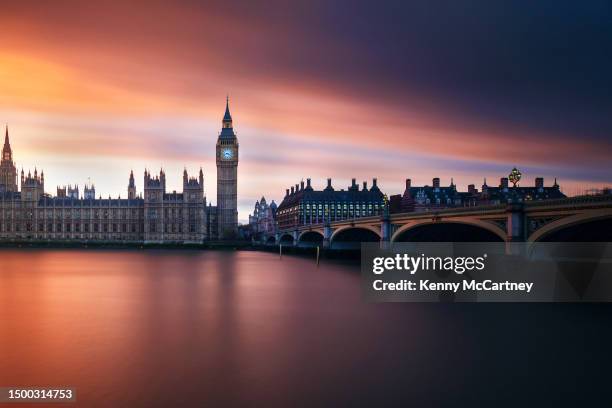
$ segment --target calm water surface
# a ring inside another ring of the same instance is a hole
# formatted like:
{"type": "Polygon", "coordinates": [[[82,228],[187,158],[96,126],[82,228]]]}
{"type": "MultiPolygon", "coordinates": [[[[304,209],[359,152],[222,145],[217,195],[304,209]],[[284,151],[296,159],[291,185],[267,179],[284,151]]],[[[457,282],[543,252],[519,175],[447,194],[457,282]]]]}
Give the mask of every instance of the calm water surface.
{"type": "Polygon", "coordinates": [[[90,250],[0,250],[0,386],[76,386],[79,406],[119,407],[124,406],[330,406],[395,404],[440,406],[498,401],[497,405],[551,405],[582,404],[604,398],[609,387],[612,346],[612,308],[607,305],[519,304],[366,304],[361,301],[359,273],[357,267],[323,261],[318,269],[312,259],[257,252],[90,250]]]}

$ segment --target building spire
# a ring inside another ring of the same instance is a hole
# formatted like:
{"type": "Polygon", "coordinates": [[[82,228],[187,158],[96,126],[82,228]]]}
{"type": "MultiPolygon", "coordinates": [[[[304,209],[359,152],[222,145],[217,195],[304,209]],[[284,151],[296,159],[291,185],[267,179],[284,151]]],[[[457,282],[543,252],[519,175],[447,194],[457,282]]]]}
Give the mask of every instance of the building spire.
{"type": "Polygon", "coordinates": [[[10,148],[9,136],[8,129],[8,124],[6,124],[5,127],[5,135],[4,148],[10,148]]]}
{"type": "Polygon", "coordinates": [[[5,160],[12,161],[12,150],[10,145],[8,129],[8,125],[6,125],[5,128],[5,138],[4,145],[2,151],[2,155],[1,160],[3,161],[5,160]]]}
{"type": "Polygon", "coordinates": [[[227,95],[226,98],[226,108],[223,120],[224,124],[224,126],[227,121],[231,126],[232,118],[229,109],[229,95],[227,95]]]}

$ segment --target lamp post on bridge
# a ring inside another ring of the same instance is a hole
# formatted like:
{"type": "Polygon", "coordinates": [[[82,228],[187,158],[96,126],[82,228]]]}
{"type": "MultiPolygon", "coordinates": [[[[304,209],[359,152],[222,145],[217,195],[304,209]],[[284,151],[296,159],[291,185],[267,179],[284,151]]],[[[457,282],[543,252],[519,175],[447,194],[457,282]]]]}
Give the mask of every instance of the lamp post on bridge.
{"type": "Polygon", "coordinates": [[[381,218],[381,238],[380,245],[382,249],[386,249],[390,248],[391,228],[390,217],[389,204],[389,200],[386,194],[383,197],[383,212],[381,218]]]}
{"type": "Polygon", "coordinates": [[[522,177],[522,173],[515,166],[511,171],[508,177],[508,180],[513,183],[513,187],[516,188],[518,184],[522,177]]]}
{"type": "Polygon", "coordinates": [[[513,187],[511,191],[511,200],[512,202],[516,202],[520,201],[520,199],[517,190],[517,186],[520,181],[522,177],[522,173],[515,167],[514,167],[508,176],[508,180],[513,184],[513,187]]]}
{"type": "Polygon", "coordinates": [[[507,220],[506,224],[507,232],[507,246],[506,251],[509,253],[515,253],[520,250],[520,246],[512,245],[516,242],[521,242],[525,240],[526,220],[524,208],[524,203],[520,200],[517,187],[522,177],[520,170],[514,167],[508,176],[508,180],[512,182],[513,186],[511,194],[511,198],[508,202],[506,211],[507,215],[507,220]]]}

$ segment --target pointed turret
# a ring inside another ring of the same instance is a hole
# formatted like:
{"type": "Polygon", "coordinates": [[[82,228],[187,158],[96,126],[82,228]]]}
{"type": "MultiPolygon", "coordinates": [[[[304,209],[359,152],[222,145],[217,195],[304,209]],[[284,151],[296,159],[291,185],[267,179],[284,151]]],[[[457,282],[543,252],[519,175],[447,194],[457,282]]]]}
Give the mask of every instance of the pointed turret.
{"type": "Polygon", "coordinates": [[[226,108],[225,113],[223,119],[223,128],[232,128],[232,118],[229,109],[229,96],[227,96],[226,99],[226,108]]]}
{"type": "Polygon", "coordinates": [[[164,193],[166,192],[166,185],[165,170],[164,172],[163,168],[160,168],[160,174],[159,176],[160,184],[164,193]]]}
{"type": "Polygon", "coordinates": [[[2,151],[2,156],[0,156],[0,191],[9,192],[18,192],[17,176],[18,174],[14,161],[13,163],[12,150],[10,144],[8,130],[8,125],[5,126],[5,139],[2,151]]]}
{"type": "Polygon", "coordinates": [[[2,153],[2,161],[5,161],[12,162],[12,150],[10,144],[8,129],[8,125],[6,125],[5,130],[5,139],[3,148],[2,153]]]}
{"type": "Polygon", "coordinates": [[[136,197],[136,190],[135,181],[134,177],[133,170],[131,170],[129,179],[128,190],[128,199],[135,199],[136,197]]]}

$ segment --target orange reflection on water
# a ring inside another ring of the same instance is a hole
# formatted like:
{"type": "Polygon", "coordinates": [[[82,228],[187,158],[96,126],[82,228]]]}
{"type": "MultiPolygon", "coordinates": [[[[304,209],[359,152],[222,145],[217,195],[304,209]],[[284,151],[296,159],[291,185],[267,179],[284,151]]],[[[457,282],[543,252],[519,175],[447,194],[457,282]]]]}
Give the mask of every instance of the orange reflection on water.
{"type": "Polygon", "coordinates": [[[43,386],[76,386],[79,405],[88,406],[179,406],[195,400],[218,404],[242,404],[263,399],[282,405],[291,404],[290,391],[298,388],[313,393],[326,393],[331,383],[317,378],[334,377],[369,361],[361,358],[372,352],[387,352],[386,341],[398,328],[396,321],[408,322],[414,317],[403,308],[388,306],[383,320],[381,307],[364,304],[361,300],[359,275],[353,267],[324,263],[317,269],[313,258],[279,257],[275,254],[243,251],[31,250],[0,250],[0,385],[43,386]]]}

